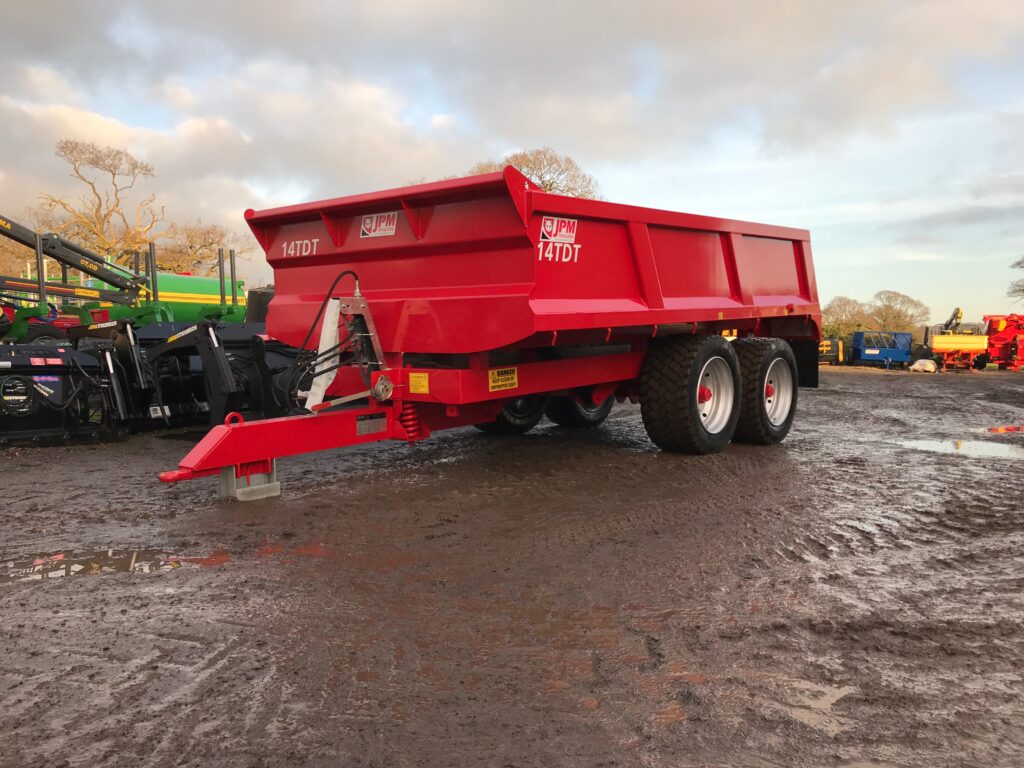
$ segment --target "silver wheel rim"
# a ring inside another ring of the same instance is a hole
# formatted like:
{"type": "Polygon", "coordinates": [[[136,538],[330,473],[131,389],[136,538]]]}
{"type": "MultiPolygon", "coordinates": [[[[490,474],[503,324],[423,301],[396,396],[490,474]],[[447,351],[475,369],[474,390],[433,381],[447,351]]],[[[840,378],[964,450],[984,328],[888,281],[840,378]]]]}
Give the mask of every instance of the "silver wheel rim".
{"type": "Polygon", "coordinates": [[[789,416],[792,406],[794,381],[792,372],[786,360],[777,356],[772,362],[768,369],[762,390],[765,410],[769,423],[776,428],[783,425],[789,416]]]}
{"type": "Polygon", "coordinates": [[[708,360],[701,370],[696,394],[697,402],[697,410],[704,429],[710,434],[718,434],[726,428],[732,415],[735,401],[735,388],[731,369],[724,358],[716,356],[708,360]]]}

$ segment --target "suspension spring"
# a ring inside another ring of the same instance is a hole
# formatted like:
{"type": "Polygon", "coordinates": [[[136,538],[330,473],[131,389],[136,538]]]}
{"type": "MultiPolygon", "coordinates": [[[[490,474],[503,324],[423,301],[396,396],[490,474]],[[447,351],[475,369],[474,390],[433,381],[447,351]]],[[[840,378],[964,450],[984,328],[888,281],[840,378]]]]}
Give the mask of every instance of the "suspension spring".
{"type": "Polygon", "coordinates": [[[420,424],[419,415],[415,403],[408,401],[403,401],[402,410],[398,419],[406,433],[407,439],[410,443],[416,440],[420,437],[420,424]]]}

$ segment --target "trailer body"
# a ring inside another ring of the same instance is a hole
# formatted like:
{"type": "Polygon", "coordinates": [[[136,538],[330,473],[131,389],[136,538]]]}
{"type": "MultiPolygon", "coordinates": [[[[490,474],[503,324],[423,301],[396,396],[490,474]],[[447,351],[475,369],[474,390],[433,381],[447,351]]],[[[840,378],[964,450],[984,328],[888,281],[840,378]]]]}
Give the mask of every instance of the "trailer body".
{"type": "Polygon", "coordinates": [[[287,343],[299,346],[313,320],[324,290],[343,267],[357,270],[385,352],[455,354],[494,350],[514,344],[548,345],[552,333],[663,326],[684,323],[762,322],[791,332],[794,337],[817,339],[818,310],[808,232],[543,193],[512,168],[500,173],[259,212],[248,211],[245,216],[275,272],[275,295],[268,319],[268,333],[287,343]]]}
{"type": "Polygon", "coordinates": [[[275,292],[267,319],[267,334],[287,344],[326,355],[347,338],[336,318],[361,318],[355,335],[367,339],[364,365],[336,365],[317,413],[216,427],[164,481],[211,475],[226,468],[237,478],[268,475],[273,458],[384,438],[419,440],[435,429],[492,421],[510,402],[542,394],[567,394],[597,403],[610,397],[640,399],[641,369],[653,342],[676,335],[785,338],[793,348],[801,386],[816,386],[820,317],[808,231],[546,194],[511,166],[502,172],[244,214],[275,272],[275,292]]]}

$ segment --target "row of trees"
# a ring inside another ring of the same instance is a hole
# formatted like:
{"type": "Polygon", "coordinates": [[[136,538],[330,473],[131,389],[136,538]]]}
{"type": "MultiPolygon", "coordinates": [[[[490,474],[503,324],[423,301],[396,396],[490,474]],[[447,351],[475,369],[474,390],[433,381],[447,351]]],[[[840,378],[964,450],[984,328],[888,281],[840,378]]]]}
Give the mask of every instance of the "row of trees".
{"type": "MultiPolygon", "coordinates": [[[[71,177],[81,185],[82,193],[76,200],[48,194],[41,195],[37,206],[28,212],[28,222],[39,231],[58,233],[100,254],[126,265],[131,261],[133,252],[146,250],[150,242],[158,242],[158,267],[165,270],[207,275],[216,269],[216,253],[219,248],[234,248],[238,255],[252,251],[252,239],[217,225],[196,221],[181,223],[167,221],[164,207],[158,204],[154,194],[141,194],[140,184],[156,175],[152,166],[123,149],[64,138],[56,145],[56,155],[68,165],[71,177]]],[[[469,169],[468,174],[488,173],[510,165],[517,167],[546,191],[582,197],[598,197],[598,183],[570,157],[559,154],[548,146],[537,149],[512,153],[497,161],[483,161],[469,169]]],[[[0,274],[18,274],[33,260],[32,251],[0,237],[0,274]]]]}
{"type": "MultiPolygon", "coordinates": [[[[158,205],[154,194],[142,195],[138,186],[155,175],[153,166],[122,149],[64,138],[56,145],[56,155],[68,165],[71,177],[81,184],[83,192],[76,200],[41,194],[38,206],[29,212],[30,223],[43,232],[55,232],[123,264],[129,263],[133,251],[144,251],[150,242],[158,242],[158,267],[171,271],[207,274],[216,269],[216,255],[218,248],[234,248],[240,256],[253,250],[252,238],[200,220],[181,223],[166,221],[164,206],[158,205]]],[[[832,299],[823,309],[825,335],[844,337],[858,329],[917,330],[930,318],[929,308],[919,301],[898,291],[878,291],[870,302],[862,302],[842,295],[832,299]]],[[[547,147],[511,153],[499,160],[480,162],[468,169],[469,175],[498,171],[508,164],[516,167],[546,191],[586,198],[599,198],[599,187],[594,177],[584,171],[574,159],[547,147]]],[[[33,256],[30,251],[0,237],[0,274],[17,274],[33,256]]],[[[1016,298],[1024,298],[1024,279],[1013,281],[1007,294],[1016,298]]],[[[1024,270],[1024,255],[1011,266],[1024,270]]]]}
{"type": "Polygon", "coordinates": [[[913,332],[918,340],[922,334],[922,327],[930,318],[930,309],[917,299],[895,291],[884,290],[877,292],[870,302],[862,302],[846,296],[837,296],[823,307],[823,336],[844,338],[855,331],[864,329],[913,332]]]}
{"type": "MultiPolygon", "coordinates": [[[[39,231],[57,233],[97,253],[125,265],[130,264],[132,252],[146,250],[150,242],[158,242],[158,267],[164,270],[207,275],[216,269],[217,248],[234,248],[240,256],[252,250],[251,240],[216,224],[208,224],[199,220],[182,223],[166,221],[164,207],[157,204],[155,194],[141,195],[138,187],[141,182],[155,175],[153,167],[125,150],[65,138],[57,144],[55,154],[68,165],[71,177],[81,184],[82,194],[74,199],[42,194],[37,206],[28,211],[28,223],[39,231]]],[[[0,274],[17,274],[34,259],[32,251],[0,237],[0,274]]]]}

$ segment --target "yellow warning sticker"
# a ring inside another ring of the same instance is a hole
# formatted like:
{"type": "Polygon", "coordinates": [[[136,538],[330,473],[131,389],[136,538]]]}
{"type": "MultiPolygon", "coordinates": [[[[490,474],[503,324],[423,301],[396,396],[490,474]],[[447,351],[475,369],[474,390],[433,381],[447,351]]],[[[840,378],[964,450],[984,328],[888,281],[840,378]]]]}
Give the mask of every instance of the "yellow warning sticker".
{"type": "Polygon", "coordinates": [[[100,296],[99,291],[88,289],[79,288],[75,288],[74,293],[76,296],[93,298],[97,298],[100,296]]]}
{"type": "Polygon", "coordinates": [[[489,390],[490,392],[513,389],[518,388],[518,375],[516,367],[490,369],[488,372],[489,390]]]}
{"type": "Polygon", "coordinates": [[[409,373],[409,393],[414,394],[429,394],[429,375],[426,373],[409,373]]]}

